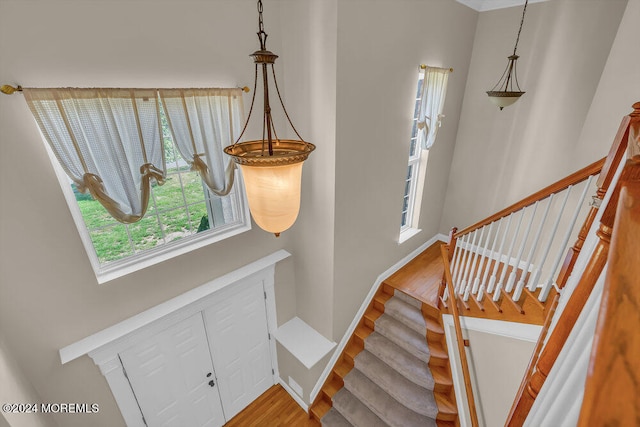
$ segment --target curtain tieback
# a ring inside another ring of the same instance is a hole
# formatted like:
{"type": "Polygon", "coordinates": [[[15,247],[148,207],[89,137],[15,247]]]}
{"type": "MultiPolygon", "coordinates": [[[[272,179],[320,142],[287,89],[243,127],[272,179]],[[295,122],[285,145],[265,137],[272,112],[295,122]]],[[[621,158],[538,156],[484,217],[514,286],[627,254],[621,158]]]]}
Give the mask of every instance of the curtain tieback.
{"type": "Polygon", "coordinates": [[[150,178],[154,178],[159,185],[163,185],[165,178],[162,170],[159,169],[150,163],[144,163],[140,168],[140,172],[143,178],[148,176],[150,178]]]}

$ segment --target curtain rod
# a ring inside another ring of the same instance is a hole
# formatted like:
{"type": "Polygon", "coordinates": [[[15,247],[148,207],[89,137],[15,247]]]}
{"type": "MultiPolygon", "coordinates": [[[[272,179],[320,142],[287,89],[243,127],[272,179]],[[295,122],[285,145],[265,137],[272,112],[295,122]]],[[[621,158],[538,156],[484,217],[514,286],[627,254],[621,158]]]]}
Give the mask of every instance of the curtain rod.
{"type": "MultiPolygon", "coordinates": [[[[2,85],[0,88],[0,92],[4,93],[5,94],[10,95],[16,92],[22,92],[23,90],[22,86],[21,85],[17,85],[17,87],[16,87],[9,85],[2,85]]],[[[247,93],[250,92],[250,88],[248,86],[244,86],[242,87],[238,86],[235,88],[238,88],[247,93]]]]}
{"type": "MultiPolygon", "coordinates": [[[[428,66],[424,64],[420,64],[419,68],[423,70],[430,66],[428,66]]],[[[455,70],[452,68],[448,68],[449,72],[453,72],[455,70]]],[[[441,68],[439,67],[431,67],[434,68],[441,68]]]]}

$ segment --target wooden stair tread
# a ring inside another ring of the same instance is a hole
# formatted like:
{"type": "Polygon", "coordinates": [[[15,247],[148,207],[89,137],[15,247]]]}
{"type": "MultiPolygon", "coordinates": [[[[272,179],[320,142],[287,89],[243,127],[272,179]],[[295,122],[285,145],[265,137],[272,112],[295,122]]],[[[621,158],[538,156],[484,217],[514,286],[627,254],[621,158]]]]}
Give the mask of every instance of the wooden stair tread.
{"type": "Polygon", "coordinates": [[[441,366],[431,366],[430,369],[433,377],[436,384],[439,384],[445,386],[452,386],[453,382],[451,376],[448,372],[447,369],[441,366]]]}
{"type": "Polygon", "coordinates": [[[438,407],[438,411],[437,420],[450,421],[455,421],[458,415],[457,408],[456,404],[450,399],[445,395],[438,393],[433,393],[438,407]]]}
{"type": "Polygon", "coordinates": [[[342,361],[337,364],[334,369],[335,374],[342,379],[352,370],[353,366],[344,361],[342,361]]]}
{"type": "Polygon", "coordinates": [[[433,332],[440,335],[444,335],[444,329],[438,321],[429,317],[425,317],[426,326],[428,331],[433,332]]]}
{"type": "Polygon", "coordinates": [[[321,399],[313,405],[310,409],[310,415],[319,422],[324,415],[331,409],[332,405],[324,399],[321,399]]]}

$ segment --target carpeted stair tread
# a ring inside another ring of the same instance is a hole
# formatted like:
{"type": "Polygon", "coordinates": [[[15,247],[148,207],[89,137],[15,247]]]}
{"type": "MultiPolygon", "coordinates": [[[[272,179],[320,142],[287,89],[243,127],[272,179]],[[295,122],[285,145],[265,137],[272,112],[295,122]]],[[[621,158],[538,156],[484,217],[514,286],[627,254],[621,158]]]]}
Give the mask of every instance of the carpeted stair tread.
{"type": "Polygon", "coordinates": [[[375,321],[375,331],[381,334],[402,348],[426,363],[428,363],[430,358],[430,353],[427,344],[425,336],[418,333],[400,322],[389,315],[385,313],[375,321]]]}
{"type": "Polygon", "coordinates": [[[335,408],[331,408],[321,419],[321,425],[324,427],[352,427],[352,424],[347,421],[335,408]]]}
{"type": "Polygon", "coordinates": [[[414,412],[391,397],[382,389],[357,369],[353,369],[345,378],[345,388],[355,396],[389,426],[394,427],[436,427],[435,419],[414,412]]]}
{"type": "Polygon", "coordinates": [[[434,387],[434,379],[426,363],[394,343],[384,336],[374,331],[373,333],[369,335],[365,341],[365,349],[394,369],[408,379],[418,385],[432,390],[434,387]]]}
{"type": "Polygon", "coordinates": [[[386,423],[383,421],[374,413],[361,401],[348,390],[346,388],[342,388],[333,398],[333,408],[342,415],[343,418],[352,425],[356,427],[388,427],[386,423]]]}
{"type": "Polygon", "coordinates": [[[395,291],[394,289],[394,297],[395,297],[411,305],[416,308],[421,309],[422,303],[422,302],[411,296],[403,292],[396,289],[395,291]]]}
{"type": "Polygon", "coordinates": [[[401,299],[396,297],[393,297],[386,302],[384,312],[409,327],[423,336],[426,336],[426,325],[424,317],[420,310],[412,305],[405,302],[401,299]]]}
{"type": "Polygon", "coordinates": [[[367,350],[363,350],[355,359],[355,367],[369,379],[383,389],[391,397],[409,409],[419,414],[433,418],[436,418],[438,411],[437,405],[432,391],[418,385],[406,378],[367,350]]]}

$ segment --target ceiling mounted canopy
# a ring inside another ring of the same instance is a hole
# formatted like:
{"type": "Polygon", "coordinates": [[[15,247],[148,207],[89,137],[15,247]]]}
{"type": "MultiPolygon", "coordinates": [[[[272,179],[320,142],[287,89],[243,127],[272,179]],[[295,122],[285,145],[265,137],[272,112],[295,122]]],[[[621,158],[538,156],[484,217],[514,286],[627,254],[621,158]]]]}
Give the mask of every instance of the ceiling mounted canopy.
{"type": "Polygon", "coordinates": [[[520,35],[524,21],[528,0],[526,0],[524,6],[521,20],[513,52],[508,58],[507,66],[502,76],[498,82],[491,90],[486,92],[492,102],[502,110],[504,108],[516,102],[525,92],[520,89],[517,78],[516,64],[519,57],[516,53],[520,35]]]}
{"type": "Polygon", "coordinates": [[[249,206],[253,219],[259,227],[278,236],[282,232],[292,226],[298,215],[300,204],[302,165],[311,152],[315,149],[314,145],[302,139],[290,119],[279,92],[274,69],[274,63],[278,56],[265,48],[268,35],[264,32],[262,0],[258,0],[259,29],[258,34],[261,49],[251,54],[255,64],[255,79],[253,96],[249,114],[241,134],[235,144],[223,149],[240,167],[243,174],[249,206]],[[277,94],[285,116],[298,139],[279,139],[273,120],[269,95],[269,67],[277,94]],[[250,120],[255,100],[259,72],[261,73],[263,89],[263,104],[262,137],[258,139],[240,142],[250,120]]]}

